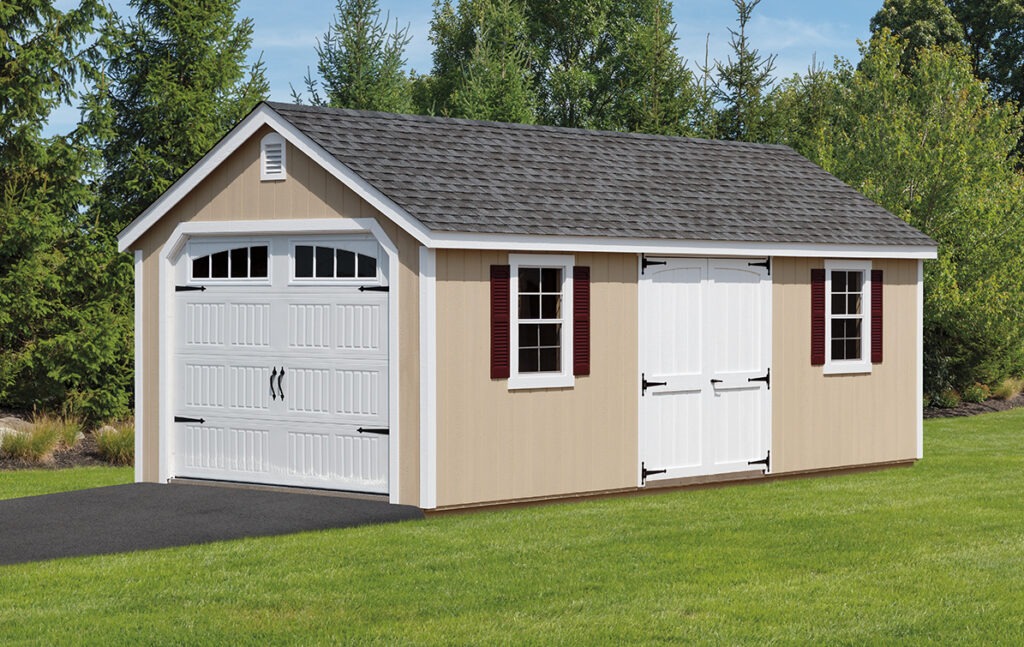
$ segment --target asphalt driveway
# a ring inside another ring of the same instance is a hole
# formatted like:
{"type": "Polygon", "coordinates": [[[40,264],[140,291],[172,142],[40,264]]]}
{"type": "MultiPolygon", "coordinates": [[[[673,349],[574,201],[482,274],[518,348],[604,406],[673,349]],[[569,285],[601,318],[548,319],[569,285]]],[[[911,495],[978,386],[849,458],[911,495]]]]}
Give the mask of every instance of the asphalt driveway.
{"type": "Polygon", "coordinates": [[[170,485],[138,483],[0,501],[0,565],[64,557],[103,554],[187,545],[247,537],[266,536],[423,518],[423,512],[416,507],[393,505],[380,501],[296,492],[286,492],[187,484],[170,485]]]}

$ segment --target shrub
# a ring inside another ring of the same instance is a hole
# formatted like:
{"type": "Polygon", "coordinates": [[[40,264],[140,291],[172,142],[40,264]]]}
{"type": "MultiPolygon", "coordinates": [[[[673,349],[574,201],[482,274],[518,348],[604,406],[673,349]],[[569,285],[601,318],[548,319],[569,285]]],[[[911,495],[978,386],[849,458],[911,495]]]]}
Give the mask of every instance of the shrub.
{"type": "Polygon", "coordinates": [[[932,404],[937,407],[942,408],[953,408],[957,406],[961,403],[961,396],[955,389],[945,389],[932,396],[932,404]]]}
{"type": "Polygon", "coordinates": [[[976,383],[965,388],[962,394],[962,398],[965,402],[978,403],[985,401],[990,397],[990,390],[988,386],[980,383],[976,383]]]}
{"type": "Polygon", "coordinates": [[[37,464],[46,462],[52,459],[53,452],[59,441],[59,437],[56,428],[52,426],[41,426],[18,432],[5,435],[0,442],[0,454],[6,457],[37,464]]]}
{"type": "Polygon", "coordinates": [[[72,448],[82,439],[82,423],[80,419],[72,415],[58,417],[43,413],[33,415],[32,422],[33,429],[47,431],[44,433],[53,433],[64,447],[72,448]]]}
{"type": "Polygon", "coordinates": [[[134,465],[134,439],[135,435],[134,422],[130,421],[116,422],[105,426],[96,431],[94,435],[98,450],[103,459],[115,465],[134,465]]]}
{"type": "Polygon", "coordinates": [[[998,399],[1004,400],[1013,398],[1020,393],[1024,387],[1024,380],[1013,378],[1006,378],[994,389],[993,396],[998,399]]]}

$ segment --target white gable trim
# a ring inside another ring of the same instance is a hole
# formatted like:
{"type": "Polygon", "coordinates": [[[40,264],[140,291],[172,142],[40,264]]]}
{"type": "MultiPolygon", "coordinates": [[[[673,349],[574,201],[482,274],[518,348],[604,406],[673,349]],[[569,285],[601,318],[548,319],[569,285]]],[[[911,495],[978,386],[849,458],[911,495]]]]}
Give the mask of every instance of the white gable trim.
{"type": "Polygon", "coordinates": [[[234,128],[209,152],[118,235],[119,250],[123,252],[132,249],[132,245],[164,215],[193,190],[236,150],[264,126],[271,127],[299,150],[315,161],[332,175],[419,241],[425,244],[430,240],[427,229],[417,220],[331,155],[265,104],[261,104],[234,128]]]}

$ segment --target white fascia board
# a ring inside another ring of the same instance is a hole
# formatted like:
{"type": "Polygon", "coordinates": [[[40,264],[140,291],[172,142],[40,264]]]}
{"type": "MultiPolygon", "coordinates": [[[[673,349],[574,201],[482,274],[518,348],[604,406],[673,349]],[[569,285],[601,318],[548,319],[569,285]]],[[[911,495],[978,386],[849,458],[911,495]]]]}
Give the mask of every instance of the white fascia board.
{"type": "Polygon", "coordinates": [[[119,251],[128,251],[136,241],[164,215],[187,195],[234,152],[264,126],[269,126],[340,181],[423,244],[429,240],[427,230],[422,224],[335,158],[265,104],[260,104],[219,142],[216,146],[178,180],[138,217],[117,235],[119,251]]]}
{"type": "Polygon", "coordinates": [[[936,259],[938,249],[933,246],[847,245],[832,244],[770,243],[735,241],[696,241],[568,236],[490,234],[445,232],[434,232],[431,245],[438,248],[548,252],[601,252],[675,256],[762,256],[869,259],[876,258],[909,259],[936,259]]]}

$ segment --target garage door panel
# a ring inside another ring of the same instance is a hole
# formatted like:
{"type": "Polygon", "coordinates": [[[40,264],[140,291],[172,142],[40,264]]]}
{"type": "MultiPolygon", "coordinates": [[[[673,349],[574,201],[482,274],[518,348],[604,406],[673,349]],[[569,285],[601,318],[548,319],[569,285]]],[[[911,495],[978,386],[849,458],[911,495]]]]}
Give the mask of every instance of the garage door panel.
{"type": "Polygon", "coordinates": [[[659,467],[668,467],[674,474],[666,473],[666,477],[677,476],[676,470],[698,467],[703,463],[702,439],[700,433],[692,433],[694,428],[701,428],[703,415],[702,392],[694,392],[649,394],[650,400],[647,404],[650,408],[651,414],[647,422],[662,431],[652,436],[652,441],[647,448],[649,457],[657,457],[659,467]]]}
{"type": "Polygon", "coordinates": [[[750,388],[723,390],[715,395],[716,405],[712,422],[713,460],[715,465],[737,464],[742,466],[753,460],[763,458],[764,454],[759,440],[761,436],[761,412],[763,392],[759,386],[750,388]]]}
{"type": "Polygon", "coordinates": [[[289,240],[282,237],[269,243],[275,270],[262,282],[211,281],[204,290],[184,290],[175,292],[175,379],[174,416],[185,419],[175,423],[173,472],[176,476],[330,488],[387,493],[389,460],[388,369],[388,295],[385,291],[360,290],[357,281],[297,282],[289,276],[289,240]]]}

